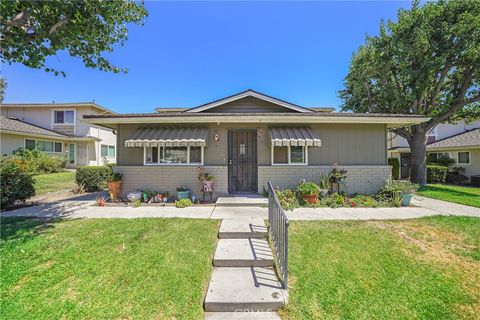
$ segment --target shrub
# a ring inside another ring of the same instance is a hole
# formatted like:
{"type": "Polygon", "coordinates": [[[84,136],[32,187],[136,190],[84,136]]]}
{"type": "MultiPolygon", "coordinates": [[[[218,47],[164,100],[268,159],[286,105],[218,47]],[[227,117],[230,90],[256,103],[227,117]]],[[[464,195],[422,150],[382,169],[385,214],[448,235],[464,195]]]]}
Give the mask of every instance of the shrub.
{"type": "Polygon", "coordinates": [[[450,164],[454,164],[455,162],[455,160],[447,155],[443,154],[437,158],[436,163],[441,166],[446,166],[447,168],[450,164]]]}
{"type": "Polygon", "coordinates": [[[37,160],[38,168],[38,172],[49,173],[53,173],[63,171],[66,167],[67,163],[67,159],[64,157],[56,155],[52,155],[43,153],[37,160]]]}
{"type": "Polygon", "coordinates": [[[345,198],[342,194],[334,193],[330,195],[322,198],[320,200],[320,205],[322,206],[326,206],[332,208],[336,208],[344,206],[345,198]]]}
{"type": "Polygon", "coordinates": [[[301,195],[303,196],[308,195],[314,195],[312,194],[318,195],[320,191],[320,189],[318,185],[312,182],[302,182],[298,184],[297,188],[297,192],[301,195]]]}
{"type": "Polygon", "coordinates": [[[447,173],[448,171],[448,167],[444,166],[434,165],[427,165],[427,182],[430,183],[441,183],[445,182],[447,173]]]}
{"type": "Polygon", "coordinates": [[[297,199],[294,191],[290,189],[286,189],[284,190],[276,189],[275,192],[280,202],[280,204],[284,210],[293,210],[296,206],[297,208],[297,199]]]}
{"type": "Polygon", "coordinates": [[[400,179],[399,178],[400,170],[400,163],[398,158],[388,158],[388,165],[392,166],[392,178],[396,180],[400,179]]]}
{"type": "Polygon", "coordinates": [[[34,182],[33,178],[28,174],[22,171],[22,170],[15,162],[11,161],[1,165],[0,170],[0,196],[1,200],[0,205],[2,209],[12,205],[17,201],[23,201],[35,195],[34,182]]]}
{"type": "Polygon", "coordinates": [[[184,208],[188,207],[192,205],[192,201],[189,199],[180,199],[182,200],[175,201],[175,206],[178,208],[184,208]]]}
{"type": "Polygon", "coordinates": [[[419,186],[418,184],[413,183],[409,181],[398,181],[392,180],[387,183],[377,195],[377,200],[382,201],[386,200],[390,200],[394,197],[394,193],[398,192],[407,194],[410,193],[415,193],[419,186]]]}
{"type": "Polygon", "coordinates": [[[447,172],[446,179],[447,183],[458,184],[462,184],[466,183],[469,179],[464,173],[465,173],[465,168],[463,167],[454,167],[452,172],[447,172]]]}
{"type": "Polygon", "coordinates": [[[372,196],[368,195],[356,195],[356,196],[350,199],[350,203],[352,206],[361,207],[377,207],[378,205],[378,203],[372,196]]]}
{"type": "Polygon", "coordinates": [[[2,163],[6,161],[10,161],[15,162],[18,166],[23,172],[31,174],[40,173],[50,173],[62,171],[66,167],[67,163],[67,159],[65,157],[58,155],[46,153],[38,150],[32,150],[20,148],[14,151],[12,155],[2,159],[2,163]]]}
{"type": "Polygon", "coordinates": [[[75,179],[77,184],[82,184],[84,187],[87,192],[102,190],[106,187],[107,180],[111,175],[111,168],[107,166],[83,166],[78,168],[77,169],[75,179]]]}

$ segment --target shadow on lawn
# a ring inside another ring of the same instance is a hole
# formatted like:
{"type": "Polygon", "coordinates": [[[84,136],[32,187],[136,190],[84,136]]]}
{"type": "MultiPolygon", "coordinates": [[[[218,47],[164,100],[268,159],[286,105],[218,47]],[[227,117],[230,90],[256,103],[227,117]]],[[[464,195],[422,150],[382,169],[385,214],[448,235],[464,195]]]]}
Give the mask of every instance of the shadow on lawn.
{"type": "Polygon", "coordinates": [[[57,219],[42,219],[26,217],[1,217],[1,237],[0,235],[1,242],[23,238],[26,240],[37,236],[41,234],[54,227],[53,224],[59,220],[57,219]]]}

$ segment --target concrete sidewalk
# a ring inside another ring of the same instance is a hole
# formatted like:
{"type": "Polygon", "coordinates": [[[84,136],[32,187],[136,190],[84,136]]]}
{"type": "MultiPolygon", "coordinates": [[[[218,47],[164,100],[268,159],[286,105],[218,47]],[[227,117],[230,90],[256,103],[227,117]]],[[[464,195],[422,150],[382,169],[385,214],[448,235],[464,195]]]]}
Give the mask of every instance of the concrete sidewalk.
{"type": "MultiPolygon", "coordinates": [[[[28,207],[0,213],[3,217],[16,216],[47,218],[185,218],[208,219],[250,219],[255,218],[268,219],[268,209],[264,207],[228,207],[198,206],[180,209],[172,206],[160,207],[96,207],[91,195],[87,195],[37,206],[28,207]]],[[[368,220],[405,219],[436,215],[455,215],[480,217],[480,208],[471,207],[417,196],[411,201],[416,207],[400,208],[299,208],[292,211],[285,211],[290,220],[368,220]]]]}

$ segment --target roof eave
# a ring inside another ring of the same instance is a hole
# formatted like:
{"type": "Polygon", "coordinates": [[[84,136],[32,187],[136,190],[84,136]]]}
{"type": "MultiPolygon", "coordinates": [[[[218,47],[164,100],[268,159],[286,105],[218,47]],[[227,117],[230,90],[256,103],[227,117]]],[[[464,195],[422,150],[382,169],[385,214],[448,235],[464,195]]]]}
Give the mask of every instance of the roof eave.
{"type": "Polygon", "coordinates": [[[387,124],[387,128],[392,128],[418,124],[430,120],[426,117],[387,117],[377,116],[373,117],[365,116],[354,116],[350,117],[346,116],[317,116],[313,115],[305,116],[301,114],[294,114],[286,116],[277,116],[273,114],[263,116],[253,115],[246,115],[224,116],[204,114],[193,117],[177,116],[162,117],[148,116],[137,117],[133,116],[129,117],[99,117],[91,116],[84,118],[84,121],[94,124],[136,124],[157,123],[161,122],[168,123],[293,123],[297,124],[320,123],[358,123],[387,124]]]}

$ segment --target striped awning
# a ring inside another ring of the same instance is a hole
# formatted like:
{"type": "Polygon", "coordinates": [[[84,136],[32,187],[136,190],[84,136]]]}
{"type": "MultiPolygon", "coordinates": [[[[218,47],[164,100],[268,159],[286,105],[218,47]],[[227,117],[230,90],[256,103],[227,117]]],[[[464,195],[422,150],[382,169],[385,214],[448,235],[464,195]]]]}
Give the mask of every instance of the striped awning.
{"type": "Polygon", "coordinates": [[[321,146],[321,141],[319,137],[310,129],[306,127],[270,127],[269,130],[270,137],[272,146],[321,146]]]}
{"type": "Polygon", "coordinates": [[[206,142],[208,134],[208,128],[204,127],[144,127],[137,130],[133,138],[126,140],[124,145],[127,147],[148,147],[171,146],[206,146],[206,142]]]}

